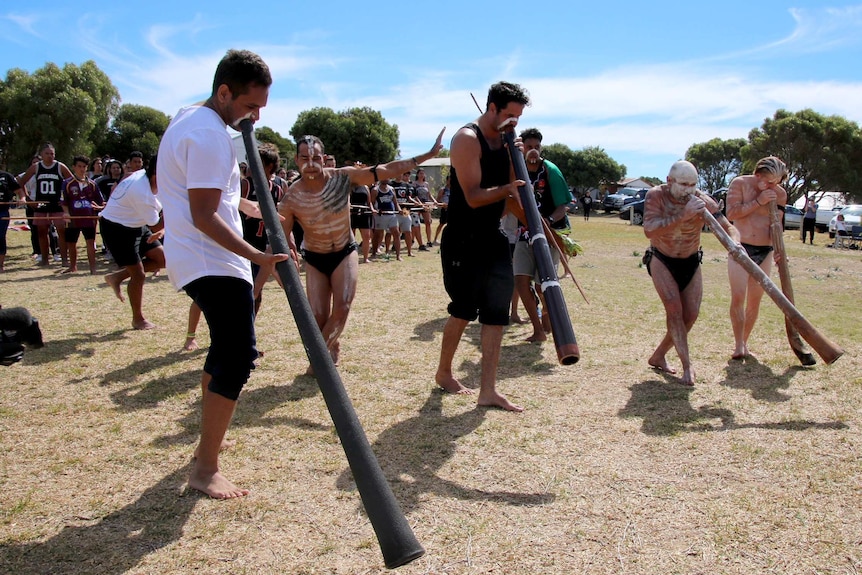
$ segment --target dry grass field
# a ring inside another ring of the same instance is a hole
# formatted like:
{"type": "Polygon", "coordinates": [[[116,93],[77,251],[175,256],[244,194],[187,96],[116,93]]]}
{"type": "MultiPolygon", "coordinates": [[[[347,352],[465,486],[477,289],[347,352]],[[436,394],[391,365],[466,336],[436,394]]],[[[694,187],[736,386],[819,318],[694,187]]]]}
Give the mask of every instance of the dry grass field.
{"type": "MultiPolygon", "coordinates": [[[[558,366],[552,343],[527,344],[528,326],[509,326],[504,337],[498,386],[526,410],[522,415],[476,408],[470,397],[442,395],[433,383],[446,307],[437,248],[408,259],[360,266],[360,287],[343,341],[339,371],[387,478],[427,555],[397,571],[406,574],[855,574],[862,571],[862,251],[825,249],[826,236],[818,233],[815,246],[800,244],[797,232],[785,232],[799,308],[814,325],[845,348],[846,354],[833,365],[801,368],[787,345],[781,313],[767,297],[751,343],[753,358],[730,362],[733,341],[728,316],[727,254],[711,234],[703,235],[705,292],[701,316],[690,337],[698,384],[692,389],[647,368],[646,360],[664,332],[663,310],[640,259],[647,242],[640,227],[629,226],[614,215],[572,220],[586,253],[571,263],[592,304],[585,304],[568,278],[562,282],[583,358],[575,366],[558,366]]],[[[270,281],[258,321],[259,347],[267,353],[242,394],[229,437],[238,442],[222,459],[225,474],[253,492],[246,499],[214,502],[184,488],[197,435],[203,351],[181,352],[189,300],[160,276],[145,286],[145,313],[159,328],[146,332],[132,331],[129,307],[115,299],[100,275],[58,276],[59,263],[45,270],[31,264],[27,234],[11,231],[7,272],[0,276],[0,304],[27,306],[42,324],[47,345],[0,372],[0,574],[376,574],[387,572],[316,382],[303,374],[308,364],[283,292],[270,281]]],[[[467,386],[478,386],[478,326],[469,326],[456,358],[457,372],[467,386]]],[[[198,339],[209,341],[203,324],[198,339]]]]}

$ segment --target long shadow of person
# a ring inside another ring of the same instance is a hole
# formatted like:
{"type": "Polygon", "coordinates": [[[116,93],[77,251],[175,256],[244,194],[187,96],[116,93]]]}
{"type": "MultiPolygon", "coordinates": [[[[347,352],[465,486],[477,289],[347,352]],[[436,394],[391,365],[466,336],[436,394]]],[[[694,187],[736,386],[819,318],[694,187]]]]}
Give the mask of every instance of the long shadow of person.
{"type": "MultiPolygon", "coordinates": [[[[0,545],[0,572],[21,575],[76,575],[84,573],[97,573],[101,575],[119,575],[133,569],[146,556],[179,540],[190,514],[203,495],[190,491],[184,495],[182,489],[190,470],[190,464],[186,464],[147,489],[138,500],[90,524],[67,526],[45,542],[16,544],[6,543],[0,545]]],[[[74,518],[84,524],[91,520],[74,518]]]]}
{"type": "Polygon", "coordinates": [[[654,380],[641,382],[630,387],[632,394],[626,406],[617,413],[621,417],[642,417],[642,432],[648,435],[663,436],[671,436],[683,432],[727,431],[752,428],[785,431],[799,431],[809,429],[839,430],[848,428],[846,424],[839,422],[816,422],[809,420],[785,420],[778,422],[748,423],[740,424],[736,423],[734,413],[727,409],[708,406],[702,406],[696,409],[692,407],[689,397],[694,388],[681,386],[675,383],[677,378],[664,374],[666,382],[654,380]],[[710,420],[720,419],[720,425],[713,425],[710,420]]]}
{"type": "Polygon", "coordinates": [[[618,412],[618,416],[623,418],[642,417],[642,432],[648,435],[663,436],[671,436],[683,431],[706,431],[716,429],[708,422],[717,418],[721,420],[723,426],[734,419],[732,413],[727,409],[704,406],[694,410],[689,399],[693,387],[679,385],[675,377],[665,376],[665,381],[649,380],[630,386],[631,396],[626,405],[618,412]]]}
{"type": "Polygon", "coordinates": [[[752,397],[757,400],[772,402],[784,402],[790,399],[789,395],[780,391],[789,389],[791,379],[799,372],[806,369],[800,366],[789,366],[782,375],[777,376],[765,365],[761,363],[753,356],[748,356],[742,360],[729,360],[725,370],[726,378],[719,385],[742,390],[750,390],[752,397]]]}
{"type": "MultiPolygon", "coordinates": [[[[487,408],[477,407],[473,410],[448,417],[442,416],[442,397],[446,393],[439,389],[433,389],[425,403],[416,415],[383,431],[372,445],[381,467],[404,511],[409,512],[419,505],[422,494],[431,493],[441,496],[470,500],[497,501],[513,505],[538,505],[552,502],[556,497],[549,493],[524,493],[505,491],[490,491],[464,486],[438,476],[439,469],[456,453],[458,439],[476,430],[484,420],[487,408]]],[[[336,481],[336,486],[342,490],[356,490],[352,474],[347,468],[336,481]]]]}
{"type": "MultiPolygon", "coordinates": [[[[49,334],[45,334],[45,347],[33,350],[28,349],[26,358],[28,364],[41,365],[65,360],[73,356],[88,358],[96,356],[92,345],[96,343],[116,342],[123,339],[126,330],[117,330],[106,334],[92,333],[78,333],[62,339],[51,339],[49,334]]],[[[43,331],[46,326],[42,325],[43,331]]]]}
{"type": "MultiPolygon", "coordinates": [[[[293,402],[312,397],[318,393],[318,388],[313,378],[302,375],[296,377],[290,386],[271,385],[266,387],[243,390],[236,411],[231,423],[231,429],[246,427],[264,427],[269,428],[284,425],[289,425],[303,429],[323,431],[330,430],[332,426],[309,420],[304,418],[267,415],[272,411],[281,407],[287,402],[293,402]]],[[[174,434],[160,436],[153,441],[153,446],[162,447],[178,444],[192,445],[199,439],[200,427],[200,400],[179,422],[182,430],[174,434]]],[[[198,386],[200,382],[198,370],[198,386]]]]}

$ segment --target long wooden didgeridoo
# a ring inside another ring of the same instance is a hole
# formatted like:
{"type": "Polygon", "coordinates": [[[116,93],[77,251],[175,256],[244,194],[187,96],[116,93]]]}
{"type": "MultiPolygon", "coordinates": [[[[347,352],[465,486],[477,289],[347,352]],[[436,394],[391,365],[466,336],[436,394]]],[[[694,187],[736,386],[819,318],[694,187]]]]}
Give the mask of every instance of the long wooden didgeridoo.
{"type": "MultiPolygon", "coordinates": [[[[795,304],[790,272],[783,237],[783,212],[778,209],[774,200],[769,203],[771,222],[771,232],[773,247],[776,254],[781,290],[790,302],[795,304]]],[[[804,366],[811,366],[816,364],[816,359],[807,347],[796,329],[786,316],[785,319],[785,327],[789,343],[793,352],[804,366]]]]}
{"type": "MultiPolygon", "coordinates": [[[[410,562],[424,555],[425,551],[416,538],[385,478],[330,355],[312,312],[293,261],[288,260],[276,263],[276,270],[280,278],[298,329],[319,386],[345,453],[359,493],[370,522],[376,534],[386,567],[392,569],[410,562]]],[[[259,192],[259,206],[273,253],[289,253],[287,241],[270,194],[259,192]]],[[[240,122],[249,167],[257,190],[269,190],[253,131],[253,123],[247,118],[240,122]]]]}
{"type": "Polygon", "coordinates": [[[737,245],[734,241],[708,211],[704,210],[702,214],[705,222],[734,259],[759,283],[769,297],[773,300],[802,337],[827,364],[831,364],[844,354],[844,350],[829,340],[807,320],[772,281],[766,273],[752,260],[741,246],[737,245]]]}

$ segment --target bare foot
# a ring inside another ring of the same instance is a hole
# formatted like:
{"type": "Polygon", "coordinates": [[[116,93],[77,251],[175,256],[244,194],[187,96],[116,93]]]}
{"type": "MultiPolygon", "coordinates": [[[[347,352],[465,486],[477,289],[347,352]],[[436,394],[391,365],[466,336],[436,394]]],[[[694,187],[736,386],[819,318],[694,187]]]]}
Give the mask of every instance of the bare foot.
{"type": "Polygon", "coordinates": [[[437,385],[445,391],[449,393],[461,395],[466,395],[475,394],[474,390],[465,387],[456,379],[452,375],[446,376],[439,373],[434,377],[437,385]]]}
{"type": "Polygon", "coordinates": [[[105,282],[113,289],[115,295],[121,302],[125,302],[125,298],[121,290],[121,281],[112,274],[104,275],[105,282]]]}
{"type": "Polygon", "coordinates": [[[743,344],[736,347],[731,357],[734,360],[741,360],[745,358],[749,355],[749,350],[748,352],[747,344],[743,344]]]}
{"type": "Polygon", "coordinates": [[[680,383],[685,386],[693,387],[694,385],[695,375],[694,370],[690,368],[690,369],[684,371],[682,378],[680,379],[680,383]]]}
{"type": "Polygon", "coordinates": [[[218,471],[211,473],[198,470],[196,465],[191,474],[188,483],[189,487],[196,489],[215,499],[227,499],[243,497],[251,493],[246,489],[240,489],[231,482],[218,471]]]}
{"type": "Polygon", "coordinates": [[[182,348],[185,351],[193,351],[199,349],[199,346],[195,338],[187,338],[182,348]]]}
{"type": "Polygon", "coordinates": [[[517,315],[513,315],[511,316],[510,317],[510,323],[515,324],[521,324],[525,323],[525,320],[524,320],[517,315]]]}
{"type": "Polygon", "coordinates": [[[61,274],[65,274],[74,273],[78,271],[76,267],[70,267],[60,272],[61,274]]]}
{"type": "Polygon", "coordinates": [[[495,407],[514,412],[520,412],[525,411],[523,407],[512,403],[504,396],[495,391],[488,394],[480,394],[477,401],[477,405],[485,407],[495,407]]]}
{"type": "Polygon", "coordinates": [[[145,319],[141,321],[137,322],[133,322],[133,328],[136,330],[148,330],[156,328],[156,325],[145,319]]]}
{"type": "Polygon", "coordinates": [[[539,343],[543,342],[547,340],[547,335],[543,332],[535,332],[524,340],[531,343],[539,343]]]}
{"type": "Polygon", "coordinates": [[[648,360],[648,364],[653,368],[659,371],[671,374],[676,374],[676,370],[670,367],[666,360],[664,356],[657,357],[654,355],[648,360]]]}
{"type": "Polygon", "coordinates": [[[403,261],[401,257],[402,256],[397,256],[396,259],[398,261],[403,261]]]}

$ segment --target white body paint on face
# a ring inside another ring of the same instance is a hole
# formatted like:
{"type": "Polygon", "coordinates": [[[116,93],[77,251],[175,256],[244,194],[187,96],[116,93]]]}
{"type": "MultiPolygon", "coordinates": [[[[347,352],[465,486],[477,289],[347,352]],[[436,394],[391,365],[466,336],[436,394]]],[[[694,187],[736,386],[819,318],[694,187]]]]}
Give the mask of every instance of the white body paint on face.
{"type": "Polygon", "coordinates": [[[512,124],[513,126],[517,125],[518,120],[516,119],[518,118],[510,117],[497,126],[497,130],[499,131],[503,131],[508,125],[512,124]]]}

